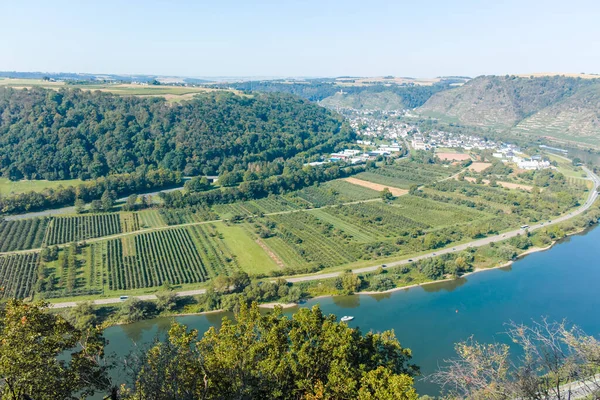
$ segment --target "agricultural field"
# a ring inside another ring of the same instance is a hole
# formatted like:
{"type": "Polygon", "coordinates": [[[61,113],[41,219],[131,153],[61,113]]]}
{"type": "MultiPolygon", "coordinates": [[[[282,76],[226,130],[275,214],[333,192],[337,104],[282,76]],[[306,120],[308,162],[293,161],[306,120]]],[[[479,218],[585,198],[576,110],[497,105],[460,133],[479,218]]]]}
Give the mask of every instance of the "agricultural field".
{"type": "Polygon", "coordinates": [[[5,252],[37,248],[41,247],[45,232],[49,219],[47,218],[33,218],[29,219],[5,221],[0,222],[0,252],[5,252]]]}
{"type": "Polygon", "coordinates": [[[61,186],[65,187],[72,186],[76,186],[84,181],[78,179],[66,180],[56,180],[52,181],[44,180],[28,180],[12,181],[6,178],[0,178],[0,195],[6,195],[23,193],[32,191],[41,192],[47,189],[55,189],[61,186]]]}
{"type": "Polygon", "coordinates": [[[167,226],[160,214],[158,210],[152,209],[144,210],[138,212],[138,219],[140,224],[140,228],[144,229],[149,228],[153,228],[167,226]]]}
{"type": "Polygon", "coordinates": [[[111,214],[107,213],[105,214],[96,214],[77,216],[54,217],[50,222],[46,231],[44,242],[47,245],[61,244],[117,234],[122,232],[120,214],[113,213],[111,214]]]}
{"type": "Polygon", "coordinates": [[[212,221],[216,220],[219,218],[217,214],[211,210],[205,207],[194,207],[196,208],[178,209],[159,209],[158,212],[161,218],[165,224],[170,226],[175,225],[187,224],[199,222],[212,221]]]}
{"type": "Polygon", "coordinates": [[[291,200],[297,202],[304,202],[313,207],[320,207],[348,202],[360,201],[378,198],[380,194],[376,191],[362,186],[352,184],[343,180],[335,180],[323,184],[310,186],[286,196],[291,200]]]}
{"type": "MultiPolygon", "coordinates": [[[[340,230],[335,228],[330,224],[320,220],[312,214],[307,212],[299,212],[291,214],[282,214],[269,216],[268,220],[275,223],[278,237],[284,241],[293,251],[287,253],[300,258],[308,265],[322,267],[330,267],[356,261],[359,256],[355,248],[350,245],[351,237],[340,230]]],[[[281,253],[282,260],[287,264],[290,259],[281,253]]],[[[269,245],[269,238],[265,242],[269,245]]]]}
{"type": "Polygon", "coordinates": [[[139,219],[137,213],[129,212],[122,212],[117,215],[119,215],[120,223],[122,232],[132,232],[136,231],[140,229],[140,224],[139,219]]]}
{"type": "Polygon", "coordinates": [[[30,297],[33,293],[39,262],[39,253],[30,252],[32,253],[18,254],[0,256],[0,298],[23,298],[30,297]]]}
{"type": "Polygon", "coordinates": [[[111,253],[112,257],[108,258],[109,286],[111,290],[144,288],[161,285],[165,282],[176,284],[195,282],[201,282],[207,279],[207,273],[189,232],[183,228],[157,231],[131,236],[115,241],[111,253]]]}
{"type": "Polygon", "coordinates": [[[223,242],[227,244],[229,249],[234,256],[239,267],[250,275],[266,274],[279,269],[278,262],[280,262],[277,256],[266,247],[260,238],[255,238],[244,224],[234,224],[230,225],[220,224],[216,229],[218,234],[222,236],[223,242]]]}
{"type": "Polygon", "coordinates": [[[370,171],[363,172],[355,176],[356,178],[387,186],[391,186],[403,189],[407,189],[412,185],[422,185],[431,183],[450,176],[457,171],[455,168],[447,167],[436,165],[429,165],[409,163],[398,163],[392,166],[386,166],[370,171]]]}
{"type": "Polygon", "coordinates": [[[275,195],[271,195],[265,198],[254,200],[228,204],[214,205],[213,209],[221,219],[229,219],[235,216],[245,216],[267,214],[277,212],[291,211],[306,207],[307,203],[298,202],[294,202],[282,196],[275,195]]]}

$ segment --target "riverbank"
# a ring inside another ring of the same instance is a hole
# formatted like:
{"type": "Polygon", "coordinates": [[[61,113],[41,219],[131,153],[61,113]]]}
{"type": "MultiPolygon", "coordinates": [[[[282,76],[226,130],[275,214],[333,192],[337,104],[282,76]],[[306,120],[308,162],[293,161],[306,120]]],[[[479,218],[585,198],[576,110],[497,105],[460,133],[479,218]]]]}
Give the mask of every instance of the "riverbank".
{"type": "MultiPolygon", "coordinates": [[[[535,253],[543,252],[551,249],[569,237],[580,234],[591,228],[580,228],[568,233],[560,240],[556,240],[547,246],[543,247],[534,247],[523,251],[516,256],[514,260],[507,261],[491,267],[481,268],[477,268],[460,276],[429,281],[397,287],[383,291],[364,290],[355,292],[351,295],[365,295],[369,296],[394,293],[394,292],[405,291],[419,287],[425,287],[431,285],[446,283],[469,277],[485,271],[492,271],[511,266],[516,262],[523,259],[528,255],[535,253]]],[[[259,304],[259,307],[267,310],[271,310],[278,306],[284,309],[289,309],[297,307],[308,302],[313,302],[317,300],[345,296],[342,294],[325,294],[327,295],[309,296],[304,296],[301,302],[277,302],[277,301],[259,304]]],[[[159,318],[164,317],[171,318],[208,315],[228,311],[220,307],[219,309],[195,312],[179,312],[163,313],[153,316],[147,319],[159,318]]],[[[106,321],[103,327],[108,327],[118,325],[123,325],[123,321],[106,321]]],[[[592,229],[597,226],[595,224],[592,229]]],[[[104,307],[111,307],[107,305],[104,307]]]]}
{"type": "MultiPolygon", "coordinates": [[[[318,305],[325,315],[350,315],[356,318],[347,325],[360,329],[362,333],[392,330],[404,348],[410,348],[413,355],[412,362],[420,367],[423,377],[435,372],[445,359],[456,357],[455,344],[473,337],[479,343],[505,343],[506,322],[513,321],[528,324],[545,316],[550,321],[568,320],[590,334],[600,335],[600,321],[591,310],[600,307],[600,299],[597,295],[597,283],[600,279],[600,270],[597,261],[600,256],[600,248],[596,245],[600,239],[600,227],[559,242],[546,251],[537,251],[521,258],[509,269],[489,268],[489,273],[473,273],[466,278],[382,295],[325,296],[308,300],[299,307],[308,308],[318,305]]],[[[115,353],[118,359],[127,359],[130,352],[159,338],[164,339],[174,321],[198,331],[200,338],[210,327],[219,328],[223,317],[232,318],[232,313],[224,312],[190,316],[158,318],[105,329],[105,336],[110,343],[106,348],[107,354],[115,353]]],[[[416,383],[420,395],[439,396],[439,387],[419,378],[416,383]]],[[[282,310],[287,317],[296,312],[298,308],[282,310]]]]}

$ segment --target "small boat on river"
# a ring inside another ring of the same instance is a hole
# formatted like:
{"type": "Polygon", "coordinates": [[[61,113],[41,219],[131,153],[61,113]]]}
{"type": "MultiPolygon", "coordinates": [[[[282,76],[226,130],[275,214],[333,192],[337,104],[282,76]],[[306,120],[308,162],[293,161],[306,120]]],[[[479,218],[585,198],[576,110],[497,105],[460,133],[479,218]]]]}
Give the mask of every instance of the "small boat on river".
{"type": "Polygon", "coordinates": [[[351,321],[355,318],[352,316],[343,316],[341,319],[342,322],[346,322],[351,321]]]}

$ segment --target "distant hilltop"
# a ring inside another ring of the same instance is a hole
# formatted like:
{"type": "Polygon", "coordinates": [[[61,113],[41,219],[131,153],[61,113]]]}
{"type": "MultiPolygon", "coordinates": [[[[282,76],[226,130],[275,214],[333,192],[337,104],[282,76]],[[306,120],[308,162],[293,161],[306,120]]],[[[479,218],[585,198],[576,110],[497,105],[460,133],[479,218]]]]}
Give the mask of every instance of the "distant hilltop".
{"type": "Polygon", "coordinates": [[[482,76],[471,80],[459,87],[436,93],[418,109],[419,115],[432,117],[444,122],[488,128],[518,136],[545,137],[560,143],[583,144],[594,147],[600,147],[600,79],[600,75],[588,74],[569,74],[555,75],[538,73],[534,74],[495,76],[482,76]]]}

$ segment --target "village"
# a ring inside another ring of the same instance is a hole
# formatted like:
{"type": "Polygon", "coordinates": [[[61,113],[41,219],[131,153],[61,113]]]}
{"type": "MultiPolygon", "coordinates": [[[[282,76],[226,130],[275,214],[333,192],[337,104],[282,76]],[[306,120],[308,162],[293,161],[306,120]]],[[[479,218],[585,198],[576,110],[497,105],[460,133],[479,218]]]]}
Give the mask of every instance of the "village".
{"type": "Polygon", "coordinates": [[[520,170],[534,170],[550,168],[552,164],[538,155],[526,156],[517,145],[500,141],[494,141],[474,135],[461,134],[437,130],[422,133],[418,125],[410,124],[400,119],[407,111],[393,111],[344,109],[342,110],[350,125],[359,135],[360,139],[355,142],[362,150],[348,149],[330,154],[328,159],[310,164],[314,165],[330,162],[342,161],[352,164],[359,164],[378,157],[395,156],[406,153],[402,148],[409,149],[442,152],[446,150],[470,152],[475,151],[484,151],[491,152],[494,157],[505,163],[515,163],[520,170]]]}

